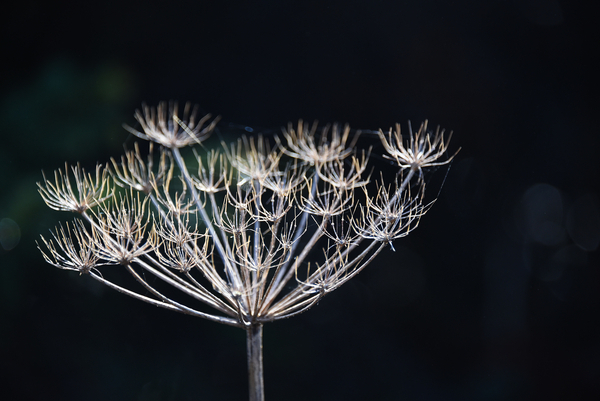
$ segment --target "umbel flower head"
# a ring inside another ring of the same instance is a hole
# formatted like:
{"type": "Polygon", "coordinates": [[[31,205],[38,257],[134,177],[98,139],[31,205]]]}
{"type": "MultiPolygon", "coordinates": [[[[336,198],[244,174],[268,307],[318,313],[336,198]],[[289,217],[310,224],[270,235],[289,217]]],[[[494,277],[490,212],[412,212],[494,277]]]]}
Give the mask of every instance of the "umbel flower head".
{"type": "Polygon", "coordinates": [[[178,103],[160,103],[157,108],[149,107],[143,104],[143,111],[137,110],[135,114],[135,118],[142,127],[142,131],[138,131],[128,126],[124,126],[128,131],[142,139],[155,142],[167,148],[180,148],[200,143],[210,136],[220,117],[211,120],[210,113],[198,119],[198,107],[192,107],[190,103],[185,104],[182,115],[179,115],[178,103]]]}
{"type": "Polygon", "coordinates": [[[444,158],[448,148],[452,133],[445,139],[444,134],[444,130],[436,129],[435,133],[427,132],[428,121],[426,120],[420,127],[416,133],[413,133],[411,126],[409,122],[409,134],[406,143],[401,133],[400,124],[396,124],[396,130],[389,129],[387,136],[379,129],[379,135],[382,143],[388,154],[387,157],[393,160],[403,169],[409,168],[421,172],[424,168],[443,165],[449,163],[458,151],[450,157],[444,158]]]}
{"type": "Polygon", "coordinates": [[[248,333],[251,399],[262,400],[261,328],[264,323],[293,316],[312,307],[326,294],[338,288],[361,271],[385,248],[414,230],[431,205],[424,204],[425,184],[421,170],[448,163],[454,156],[446,157],[449,142],[442,131],[428,132],[426,121],[415,134],[410,129],[407,138],[401,137],[399,124],[386,134],[379,130],[379,138],[388,157],[398,170],[391,178],[372,180],[373,168],[369,166],[371,150],[357,148],[358,136],[347,126],[334,125],[319,129],[316,123],[309,125],[300,120],[296,126],[291,124],[272,140],[261,136],[244,137],[220,150],[193,149],[184,160],[185,148],[201,143],[216,129],[218,118],[198,117],[198,109],[186,104],[181,114],[176,103],[161,103],[155,108],[145,106],[134,114],[142,130],[126,126],[127,130],[142,139],[158,145],[158,163],[154,163],[152,145],[148,156],[143,155],[138,144],[120,159],[112,159],[111,167],[96,166],[95,176],[76,166],[56,171],[52,181],[44,176],[38,187],[43,200],[53,209],[78,213],[79,217],[73,223],[61,225],[38,245],[46,261],[56,267],[86,274],[118,291],[156,306],[246,329],[248,333]],[[119,272],[130,276],[130,280],[112,279],[119,272]]]}
{"type": "Polygon", "coordinates": [[[99,165],[96,166],[95,173],[95,177],[88,173],[78,164],[70,168],[65,164],[64,172],[60,169],[54,172],[54,182],[48,179],[44,176],[44,184],[38,183],[38,191],[47,205],[51,208],[58,211],[69,211],[81,213],[103,202],[111,197],[114,192],[110,186],[108,170],[99,165]],[[72,180],[69,174],[69,169],[72,174],[72,180]],[[72,183],[73,178],[74,186],[72,183]]]}

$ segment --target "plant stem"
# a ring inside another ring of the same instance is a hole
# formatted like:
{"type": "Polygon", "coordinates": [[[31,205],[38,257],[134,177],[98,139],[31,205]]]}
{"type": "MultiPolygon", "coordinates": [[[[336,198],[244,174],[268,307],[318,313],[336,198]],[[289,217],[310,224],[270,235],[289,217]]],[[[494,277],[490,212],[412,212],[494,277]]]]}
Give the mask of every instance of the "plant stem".
{"type": "Polygon", "coordinates": [[[247,352],[249,381],[249,401],[264,401],[263,361],[262,354],[262,323],[253,323],[246,328],[247,336],[247,352]]]}

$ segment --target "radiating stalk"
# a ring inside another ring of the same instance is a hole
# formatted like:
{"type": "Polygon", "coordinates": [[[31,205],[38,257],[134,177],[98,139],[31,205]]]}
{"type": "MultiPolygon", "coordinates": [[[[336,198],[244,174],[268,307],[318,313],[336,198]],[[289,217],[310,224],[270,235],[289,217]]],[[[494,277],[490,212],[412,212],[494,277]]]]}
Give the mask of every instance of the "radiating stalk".
{"type": "Polygon", "coordinates": [[[262,354],[262,324],[258,323],[254,323],[247,327],[247,352],[249,381],[249,401],[264,401],[263,361],[262,354]]]}

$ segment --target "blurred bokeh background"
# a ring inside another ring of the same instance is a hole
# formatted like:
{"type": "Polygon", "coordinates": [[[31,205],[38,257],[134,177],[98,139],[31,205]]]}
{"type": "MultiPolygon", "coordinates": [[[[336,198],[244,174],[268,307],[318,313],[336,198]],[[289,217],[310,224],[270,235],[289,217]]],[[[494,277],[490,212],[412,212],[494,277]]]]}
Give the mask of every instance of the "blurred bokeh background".
{"type": "Polygon", "coordinates": [[[267,400],[600,400],[600,192],[598,62],[597,18],[587,2],[550,0],[420,1],[151,1],[53,2],[24,0],[3,8],[0,100],[0,398],[4,400],[246,400],[245,338],[243,331],[152,307],[43,263],[34,240],[70,216],[48,210],[35,190],[42,173],[79,161],[86,168],[121,155],[124,145],[133,143],[121,123],[134,124],[133,112],[144,101],[152,105],[161,100],[191,101],[223,118],[223,126],[249,126],[269,133],[296,119],[347,122],[354,128],[375,129],[425,120],[454,132],[452,150],[463,147],[451,167],[437,202],[416,231],[379,257],[369,268],[306,314],[265,327],[265,377],[267,400]]]}

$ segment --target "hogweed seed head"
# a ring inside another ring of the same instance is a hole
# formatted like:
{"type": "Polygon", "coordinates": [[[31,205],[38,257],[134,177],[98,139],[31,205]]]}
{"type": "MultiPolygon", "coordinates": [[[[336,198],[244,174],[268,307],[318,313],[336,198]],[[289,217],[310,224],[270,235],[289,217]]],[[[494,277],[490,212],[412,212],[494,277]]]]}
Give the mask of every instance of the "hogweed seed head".
{"type": "Polygon", "coordinates": [[[250,182],[256,182],[262,185],[264,181],[272,174],[277,174],[277,170],[282,155],[280,151],[273,150],[262,136],[257,136],[256,141],[254,137],[249,138],[243,137],[237,141],[237,145],[231,144],[230,146],[224,145],[230,165],[237,171],[238,180],[237,185],[242,186],[250,182]]]}
{"type": "Polygon", "coordinates": [[[192,178],[196,189],[202,193],[217,193],[223,191],[227,188],[227,183],[231,181],[231,173],[227,168],[224,155],[214,150],[210,150],[206,158],[206,162],[203,162],[202,158],[194,151],[199,166],[197,176],[192,178]]]}
{"type": "Polygon", "coordinates": [[[114,191],[110,186],[108,170],[100,165],[96,165],[95,177],[88,173],[78,164],[69,168],[66,163],[64,172],[60,169],[54,172],[54,183],[43,174],[44,183],[37,183],[38,191],[47,205],[52,209],[59,211],[69,211],[81,213],[103,202],[112,196],[114,191]],[[70,169],[74,182],[72,186],[71,178],[69,174],[70,169]]]}
{"type": "Polygon", "coordinates": [[[125,155],[121,157],[121,163],[118,163],[113,157],[111,160],[116,184],[124,188],[132,188],[138,191],[150,194],[154,188],[165,180],[169,171],[169,167],[172,166],[172,161],[166,159],[170,156],[165,152],[161,152],[160,159],[158,165],[158,170],[154,172],[153,149],[153,143],[150,142],[147,160],[147,163],[140,153],[139,144],[135,142],[133,151],[128,151],[125,155]]]}
{"type": "Polygon", "coordinates": [[[323,165],[321,169],[319,169],[318,174],[321,179],[327,182],[337,189],[344,191],[351,191],[356,188],[363,187],[368,184],[370,180],[370,176],[364,177],[364,173],[367,167],[368,159],[368,155],[363,151],[361,159],[351,155],[351,160],[349,164],[342,160],[334,160],[323,165]]]}
{"type": "Polygon", "coordinates": [[[413,133],[411,126],[409,122],[409,134],[406,143],[401,133],[401,129],[400,124],[396,124],[395,131],[390,128],[386,136],[382,130],[379,130],[379,136],[384,147],[387,153],[386,157],[396,161],[397,165],[404,169],[408,168],[420,172],[425,168],[447,164],[451,161],[458,151],[451,156],[445,158],[452,134],[451,132],[448,139],[444,139],[444,131],[438,127],[434,133],[428,132],[427,127],[428,121],[426,120],[419,128],[417,132],[413,133]]]}
{"type": "Polygon", "coordinates": [[[295,127],[291,124],[271,143],[265,136],[243,137],[231,145],[223,144],[223,152],[212,150],[201,156],[194,150],[198,174],[191,174],[181,148],[203,142],[216,127],[218,118],[198,117],[197,109],[187,104],[180,115],[176,103],[160,103],[156,109],[145,106],[134,114],[142,131],[126,126],[128,131],[150,143],[148,157],[143,156],[137,143],[120,159],[111,159],[112,168],[97,166],[95,176],[84,171],[79,165],[55,172],[53,181],[46,178],[37,186],[42,198],[51,209],[79,213],[80,219],[58,226],[48,239],[42,236],[38,246],[46,262],[60,269],[78,271],[124,294],[160,307],[245,329],[248,334],[248,352],[251,400],[264,401],[262,370],[262,325],[266,322],[292,317],[311,308],[325,295],[337,289],[364,269],[384,248],[413,231],[432,203],[424,204],[425,182],[423,169],[447,164],[454,156],[446,157],[450,137],[444,139],[444,131],[428,132],[426,121],[415,134],[410,127],[407,138],[402,137],[399,126],[385,134],[380,129],[379,137],[386,153],[384,157],[394,161],[398,170],[390,183],[382,173],[377,183],[372,182],[369,164],[371,149],[357,149],[359,131],[352,135],[349,126],[329,125],[319,131],[316,122],[309,126],[300,120],[295,127]],[[154,164],[152,142],[160,145],[158,163],[154,164]]]}
{"type": "Polygon", "coordinates": [[[135,114],[135,118],[142,127],[142,131],[135,130],[134,128],[128,126],[124,126],[128,131],[142,139],[158,143],[166,148],[180,148],[200,143],[208,138],[214,129],[220,117],[211,120],[212,115],[208,114],[198,119],[198,107],[192,107],[190,103],[185,104],[182,115],[179,115],[178,103],[169,103],[161,102],[157,108],[143,106],[143,111],[137,110],[135,114]]]}
{"type": "Polygon", "coordinates": [[[453,156],[446,158],[449,140],[438,129],[434,134],[427,132],[426,123],[414,134],[410,129],[406,139],[401,136],[399,127],[379,136],[389,159],[395,160],[399,171],[391,183],[381,178],[373,184],[369,164],[371,149],[356,149],[359,132],[352,135],[349,126],[332,125],[318,131],[316,123],[307,126],[301,119],[294,127],[291,123],[273,143],[261,136],[240,138],[235,144],[223,145],[223,151],[210,150],[204,155],[194,154],[198,165],[194,175],[187,167],[178,148],[202,142],[215,128],[218,119],[198,118],[196,109],[187,104],[180,115],[176,103],[162,103],[156,108],[145,107],[135,115],[143,130],[127,129],[138,137],[160,145],[158,161],[155,165],[150,145],[150,155],[144,157],[137,144],[121,158],[111,160],[111,170],[98,166],[95,175],[87,174],[78,166],[56,171],[54,181],[46,179],[37,186],[44,201],[53,209],[79,213],[83,219],[57,228],[49,239],[42,237],[43,256],[48,263],[60,268],[85,273],[119,291],[157,306],[239,327],[246,327],[292,316],[310,308],[324,295],[338,288],[368,265],[381,250],[412,231],[431,205],[423,203],[425,183],[420,172],[425,168],[446,164],[453,156]],[[134,278],[132,285],[111,281],[100,273],[110,265],[119,267],[134,278]]]}
{"type": "Polygon", "coordinates": [[[412,197],[410,187],[401,193],[398,192],[399,184],[397,178],[394,190],[382,180],[378,185],[376,197],[371,197],[366,194],[366,206],[360,210],[360,218],[351,220],[355,230],[360,237],[388,244],[393,249],[393,241],[407,235],[418,226],[420,219],[426,212],[430,205],[422,204],[424,185],[419,188],[420,193],[412,197]]]}
{"type": "Polygon", "coordinates": [[[135,259],[145,254],[151,250],[151,244],[147,236],[147,227],[150,222],[147,209],[148,198],[141,198],[140,193],[136,194],[132,192],[127,195],[123,195],[119,201],[115,199],[107,205],[103,205],[96,211],[92,211],[89,218],[93,217],[97,230],[96,245],[97,253],[100,258],[110,264],[128,265],[135,259]]]}
{"type": "Polygon", "coordinates": [[[77,219],[72,224],[66,223],[64,227],[61,225],[55,229],[55,232],[51,232],[54,240],[47,240],[41,235],[41,239],[47,249],[47,253],[43,251],[38,242],[38,248],[42,254],[46,262],[61,269],[77,271],[83,274],[87,274],[98,265],[99,259],[95,247],[97,231],[93,229],[89,232],[81,220],[77,219]]]}
{"type": "Polygon", "coordinates": [[[356,132],[349,144],[350,128],[347,124],[341,129],[336,123],[332,127],[327,126],[322,129],[321,133],[317,137],[317,122],[314,122],[310,128],[303,120],[300,120],[295,128],[290,122],[287,129],[283,131],[283,136],[286,141],[285,145],[279,138],[275,138],[285,154],[295,159],[301,160],[313,166],[319,167],[326,163],[344,159],[353,153],[356,142],[360,133],[356,132]]]}

